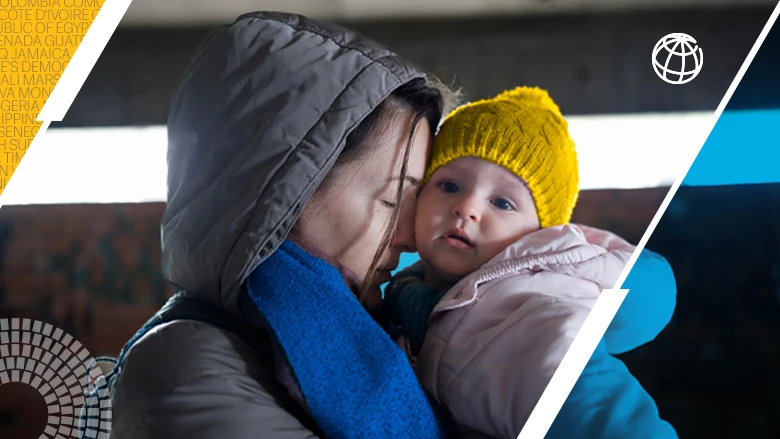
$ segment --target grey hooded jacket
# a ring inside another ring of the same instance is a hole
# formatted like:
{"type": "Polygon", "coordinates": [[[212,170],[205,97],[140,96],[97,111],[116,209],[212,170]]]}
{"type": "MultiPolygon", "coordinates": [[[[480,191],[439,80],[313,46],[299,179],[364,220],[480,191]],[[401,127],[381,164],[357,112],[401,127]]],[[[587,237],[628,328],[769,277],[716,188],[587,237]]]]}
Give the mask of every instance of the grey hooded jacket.
{"type": "MultiPolygon", "coordinates": [[[[205,299],[241,319],[239,292],[250,271],[281,244],[310,196],[328,172],[355,126],[397,87],[423,74],[388,50],[348,30],[295,15],[276,13],[253,13],[239,17],[233,24],[216,29],[199,48],[172,101],[168,125],[168,206],[162,222],[163,269],[166,277],[179,289],[205,299]]],[[[135,343],[125,357],[113,391],[112,439],[164,438],[169,439],[299,439],[316,437],[302,416],[292,414],[289,395],[276,379],[273,355],[209,324],[192,321],[175,321],[154,329],[135,343]]]]}

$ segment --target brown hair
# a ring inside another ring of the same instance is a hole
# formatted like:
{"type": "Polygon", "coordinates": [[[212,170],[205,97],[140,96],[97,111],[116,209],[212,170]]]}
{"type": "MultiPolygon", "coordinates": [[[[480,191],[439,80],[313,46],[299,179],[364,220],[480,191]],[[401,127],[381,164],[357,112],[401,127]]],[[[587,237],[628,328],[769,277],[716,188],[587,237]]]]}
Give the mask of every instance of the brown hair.
{"type": "Polygon", "coordinates": [[[342,167],[359,160],[369,154],[377,143],[370,141],[380,135],[385,123],[400,114],[411,113],[413,118],[403,158],[399,181],[395,199],[395,204],[387,227],[370,265],[369,270],[361,286],[361,297],[376,276],[376,269],[382,255],[394,238],[401,207],[400,203],[415,131],[419,121],[423,119],[427,120],[431,133],[435,134],[442,117],[458,104],[459,94],[437,80],[420,78],[409,82],[399,87],[367,116],[348,136],[343,150],[334,165],[331,171],[316,191],[325,190],[330,182],[342,167]]]}

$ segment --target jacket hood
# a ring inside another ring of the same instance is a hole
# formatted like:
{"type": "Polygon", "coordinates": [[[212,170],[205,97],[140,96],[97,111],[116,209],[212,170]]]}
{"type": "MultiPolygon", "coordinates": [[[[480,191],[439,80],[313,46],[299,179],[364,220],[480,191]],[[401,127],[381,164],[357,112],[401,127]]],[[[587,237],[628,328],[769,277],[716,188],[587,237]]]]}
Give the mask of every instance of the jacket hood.
{"type": "Polygon", "coordinates": [[[205,298],[230,311],[237,311],[239,289],[254,267],[278,248],[299,216],[304,205],[330,169],[343,148],[348,134],[396,88],[424,74],[382,46],[344,28],[292,14],[257,12],[239,16],[232,24],[215,29],[200,46],[173,97],[168,122],[168,202],[161,229],[163,273],[176,287],[205,298]]]}

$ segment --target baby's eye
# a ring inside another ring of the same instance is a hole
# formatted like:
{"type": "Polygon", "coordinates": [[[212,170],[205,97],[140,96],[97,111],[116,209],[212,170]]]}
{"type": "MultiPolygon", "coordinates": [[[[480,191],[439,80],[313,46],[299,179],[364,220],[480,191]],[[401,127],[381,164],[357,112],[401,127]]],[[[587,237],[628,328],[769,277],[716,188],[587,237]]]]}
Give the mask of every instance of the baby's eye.
{"type": "Polygon", "coordinates": [[[437,185],[443,192],[448,193],[456,193],[460,192],[460,188],[456,183],[449,181],[444,181],[437,184],[437,185]]]}
{"type": "Polygon", "coordinates": [[[502,198],[497,198],[499,199],[494,199],[491,203],[500,209],[509,211],[510,210],[515,210],[515,209],[512,203],[507,200],[502,198]]]}

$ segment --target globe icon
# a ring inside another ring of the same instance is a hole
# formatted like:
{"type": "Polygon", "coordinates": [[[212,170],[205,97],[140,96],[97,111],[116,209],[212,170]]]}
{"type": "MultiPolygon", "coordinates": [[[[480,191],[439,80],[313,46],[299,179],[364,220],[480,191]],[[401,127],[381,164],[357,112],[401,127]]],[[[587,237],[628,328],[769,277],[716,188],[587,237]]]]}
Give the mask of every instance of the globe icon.
{"type": "Polygon", "coordinates": [[[692,36],[682,33],[672,33],[665,36],[658,41],[653,49],[652,58],[653,67],[657,75],[663,80],[671,84],[684,84],[694,79],[702,69],[703,63],[703,51],[692,36]]]}

